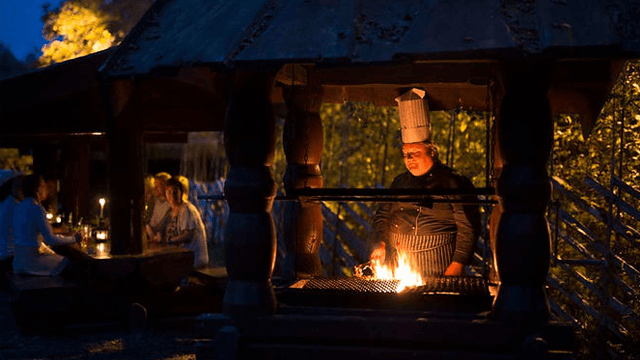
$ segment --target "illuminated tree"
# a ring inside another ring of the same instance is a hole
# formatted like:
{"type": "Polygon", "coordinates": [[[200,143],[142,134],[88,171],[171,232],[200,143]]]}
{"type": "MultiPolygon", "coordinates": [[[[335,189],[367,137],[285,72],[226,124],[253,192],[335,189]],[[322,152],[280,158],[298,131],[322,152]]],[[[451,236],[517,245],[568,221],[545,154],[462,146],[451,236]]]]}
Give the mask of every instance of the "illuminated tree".
{"type": "Polygon", "coordinates": [[[20,154],[19,149],[11,148],[0,148],[0,169],[9,169],[23,172],[24,173],[28,173],[31,171],[33,163],[33,159],[31,155],[20,154]]]}
{"type": "Polygon", "coordinates": [[[44,23],[43,35],[49,42],[42,47],[42,55],[39,59],[40,66],[45,66],[83,56],[106,49],[120,43],[125,36],[151,4],[153,0],[122,1],[114,0],[68,0],[60,4],[59,8],[49,10],[48,6],[43,7],[45,13],[42,19],[44,23]]]}

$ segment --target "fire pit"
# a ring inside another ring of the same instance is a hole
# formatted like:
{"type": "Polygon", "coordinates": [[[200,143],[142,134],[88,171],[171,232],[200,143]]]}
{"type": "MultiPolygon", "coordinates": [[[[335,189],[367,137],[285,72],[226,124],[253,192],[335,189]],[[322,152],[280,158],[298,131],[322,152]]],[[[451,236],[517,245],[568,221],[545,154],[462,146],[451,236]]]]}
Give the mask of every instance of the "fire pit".
{"type": "Polygon", "coordinates": [[[371,280],[355,277],[329,278],[318,278],[299,280],[287,287],[279,289],[278,296],[280,302],[290,305],[362,308],[458,312],[480,312],[490,310],[493,299],[488,290],[488,285],[485,279],[478,277],[462,276],[458,277],[434,277],[425,279],[424,285],[408,288],[398,292],[399,280],[371,280]]]}

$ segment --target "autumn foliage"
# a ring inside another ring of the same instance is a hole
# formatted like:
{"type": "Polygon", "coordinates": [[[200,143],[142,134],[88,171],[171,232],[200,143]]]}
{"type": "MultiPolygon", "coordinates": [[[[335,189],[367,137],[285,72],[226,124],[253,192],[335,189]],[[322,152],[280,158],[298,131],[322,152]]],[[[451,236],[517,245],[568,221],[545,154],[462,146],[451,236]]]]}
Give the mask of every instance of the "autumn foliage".
{"type": "Polygon", "coordinates": [[[83,56],[107,49],[120,43],[125,36],[151,4],[152,0],[125,1],[121,0],[68,0],[60,4],[59,8],[51,10],[47,7],[44,8],[45,13],[42,19],[44,23],[43,35],[49,42],[42,47],[42,54],[39,60],[41,67],[83,56]]]}

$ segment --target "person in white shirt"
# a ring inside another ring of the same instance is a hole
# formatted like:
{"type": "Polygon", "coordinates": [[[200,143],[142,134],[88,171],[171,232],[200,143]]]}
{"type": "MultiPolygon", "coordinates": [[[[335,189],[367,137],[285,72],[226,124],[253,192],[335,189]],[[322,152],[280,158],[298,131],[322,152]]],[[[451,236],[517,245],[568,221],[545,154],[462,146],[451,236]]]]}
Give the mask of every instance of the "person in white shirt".
{"type": "Polygon", "coordinates": [[[9,192],[0,205],[0,269],[4,271],[11,271],[12,269],[13,256],[14,252],[13,227],[12,223],[14,210],[17,205],[23,198],[21,188],[21,184],[23,176],[16,173],[11,174],[13,175],[8,176],[8,180],[1,186],[9,192]]]}
{"type": "Polygon", "coordinates": [[[168,245],[180,245],[187,249],[193,250],[194,256],[194,268],[204,267],[208,265],[209,260],[208,253],[205,228],[199,212],[195,206],[188,201],[184,201],[183,194],[185,193],[184,186],[178,178],[174,177],[167,181],[166,186],[166,197],[171,206],[171,210],[165,231],[165,237],[168,245]]]}
{"type": "Polygon", "coordinates": [[[14,273],[44,276],[57,276],[69,265],[69,259],[57,254],[47,246],[71,244],[81,240],[80,234],[75,234],[71,236],[55,235],[46,218],[46,211],[39,203],[47,197],[47,187],[42,177],[38,174],[33,174],[25,177],[22,184],[22,188],[25,199],[18,204],[15,208],[12,222],[14,234],[14,252],[13,269],[14,273]]]}
{"type": "Polygon", "coordinates": [[[164,243],[166,239],[162,238],[170,210],[170,205],[167,200],[165,194],[165,184],[171,177],[168,173],[164,172],[154,175],[154,184],[153,186],[155,198],[152,214],[148,224],[146,226],[146,230],[148,238],[157,242],[160,236],[160,242],[164,243]]]}

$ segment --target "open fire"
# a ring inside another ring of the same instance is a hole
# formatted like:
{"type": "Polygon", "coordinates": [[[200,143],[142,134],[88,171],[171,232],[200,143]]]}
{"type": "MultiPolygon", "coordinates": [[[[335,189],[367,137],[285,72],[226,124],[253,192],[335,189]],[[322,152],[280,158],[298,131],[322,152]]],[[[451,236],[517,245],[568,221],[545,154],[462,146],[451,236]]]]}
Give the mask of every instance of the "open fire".
{"type": "Polygon", "coordinates": [[[399,283],[395,291],[399,293],[406,289],[420,286],[425,284],[419,272],[414,269],[407,256],[403,253],[399,253],[396,267],[391,267],[381,263],[377,260],[373,260],[368,264],[371,268],[371,273],[364,275],[362,270],[356,270],[356,276],[359,276],[369,280],[399,280],[399,283]]]}

